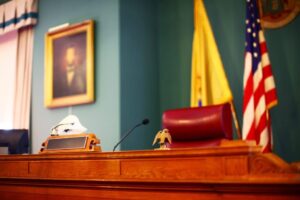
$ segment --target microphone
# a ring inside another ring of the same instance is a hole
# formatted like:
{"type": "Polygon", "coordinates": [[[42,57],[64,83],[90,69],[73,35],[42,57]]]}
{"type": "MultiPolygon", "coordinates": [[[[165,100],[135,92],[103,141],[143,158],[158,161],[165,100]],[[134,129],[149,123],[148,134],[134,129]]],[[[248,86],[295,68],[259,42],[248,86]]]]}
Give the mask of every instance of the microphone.
{"type": "Polygon", "coordinates": [[[143,121],[137,124],[126,132],[126,133],[116,145],[114,146],[113,151],[114,152],[117,147],[120,143],[122,143],[123,140],[130,135],[131,132],[132,134],[133,130],[134,130],[138,127],[144,125],[146,125],[150,122],[149,119],[145,118],[144,120],[143,118],[143,121]]]}
{"type": "MultiPolygon", "coordinates": [[[[76,123],[62,123],[64,124],[59,124],[55,126],[51,129],[51,135],[55,135],[53,133],[54,130],[57,135],[57,128],[64,125],[73,125],[76,123]]],[[[63,131],[67,132],[70,131],[68,130],[70,129],[67,129],[63,131]]]]}

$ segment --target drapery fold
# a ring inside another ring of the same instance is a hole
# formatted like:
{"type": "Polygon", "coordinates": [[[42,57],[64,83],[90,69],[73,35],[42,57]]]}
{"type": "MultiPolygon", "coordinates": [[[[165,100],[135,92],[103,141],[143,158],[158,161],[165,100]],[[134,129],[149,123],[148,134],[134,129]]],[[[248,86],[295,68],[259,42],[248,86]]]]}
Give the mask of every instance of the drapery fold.
{"type": "Polygon", "coordinates": [[[37,8],[37,0],[13,0],[4,4],[0,5],[0,35],[4,34],[6,33],[23,27],[35,25],[37,22],[38,15],[37,8]]]}
{"type": "Polygon", "coordinates": [[[16,80],[16,71],[18,38],[18,31],[12,31],[4,35],[0,36],[0,92],[1,96],[0,101],[0,129],[8,129],[13,128],[13,123],[14,95],[14,91],[16,80]]]}
{"type": "Polygon", "coordinates": [[[28,129],[30,121],[30,107],[31,91],[32,67],[33,47],[33,43],[34,33],[32,27],[28,27],[19,30],[19,33],[17,51],[16,75],[16,83],[15,81],[14,95],[13,128],[18,129],[28,129]]]}

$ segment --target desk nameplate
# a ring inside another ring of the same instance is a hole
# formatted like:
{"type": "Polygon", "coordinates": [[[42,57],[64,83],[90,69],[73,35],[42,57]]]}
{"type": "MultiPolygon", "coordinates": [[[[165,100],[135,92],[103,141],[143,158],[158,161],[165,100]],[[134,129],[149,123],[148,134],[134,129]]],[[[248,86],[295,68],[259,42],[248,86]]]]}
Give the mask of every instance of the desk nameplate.
{"type": "Polygon", "coordinates": [[[95,134],[73,134],[75,135],[54,136],[49,136],[46,141],[42,144],[42,149],[41,147],[40,153],[48,153],[69,152],[79,152],[86,151],[84,152],[96,151],[100,152],[101,150],[100,146],[97,146],[97,144],[100,144],[100,140],[96,138],[95,134]]]}
{"type": "Polygon", "coordinates": [[[88,136],[79,136],[81,137],[67,138],[51,138],[48,140],[48,144],[46,148],[47,150],[51,150],[68,149],[83,149],[86,147],[87,137],[88,136]]]}

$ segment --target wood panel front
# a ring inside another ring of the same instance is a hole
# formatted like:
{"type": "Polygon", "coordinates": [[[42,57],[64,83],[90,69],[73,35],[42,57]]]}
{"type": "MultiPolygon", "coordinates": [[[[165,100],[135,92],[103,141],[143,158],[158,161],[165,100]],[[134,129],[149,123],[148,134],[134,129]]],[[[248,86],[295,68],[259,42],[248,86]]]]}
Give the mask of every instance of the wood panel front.
{"type": "Polygon", "coordinates": [[[212,179],[219,179],[224,176],[224,169],[222,164],[223,162],[223,158],[211,157],[205,158],[187,158],[167,159],[135,160],[130,160],[122,161],[121,168],[121,173],[124,177],[129,178],[137,179],[158,180],[178,180],[182,179],[195,180],[204,179],[205,177],[209,177],[212,179]],[[182,163],[180,165],[177,163],[182,163]]]}
{"type": "Polygon", "coordinates": [[[0,177],[25,177],[28,175],[29,167],[29,162],[27,161],[8,161],[4,162],[0,162],[0,177]]]}
{"type": "Polygon", "coordinates": [[[51,200],[66,199],[161,199],[242,199],[300,199],[300,173],[298,168],[292,166],[273,154],[262,154],[259,147],[240,143],[239,144],[220,147],[200,149],[182,149],[166,151],[139,151],[96,153],[76,153],[12,156],[0,156],[0,199],[47,199],[51,200]]]}
{"type": "Polygon", "coordinates": [[[105,178],[114,177],[120,175],[120,160],[52,160],[50,161],[33,161],[29,162],[29,172],[28,176],[31,177],[58,179],[58,178],[67,179],[84,179],[105,178]]]}

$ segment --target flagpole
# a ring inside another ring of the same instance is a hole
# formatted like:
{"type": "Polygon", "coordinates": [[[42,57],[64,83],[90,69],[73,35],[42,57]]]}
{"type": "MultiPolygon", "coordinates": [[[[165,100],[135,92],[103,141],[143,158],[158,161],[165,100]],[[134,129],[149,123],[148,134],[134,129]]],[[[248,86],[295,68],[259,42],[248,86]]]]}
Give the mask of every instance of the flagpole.
{"type": "Polygon", "coordinates": [[[237,119],[236,111],[235,107],[233,103],[233,101],[230,101],[231,108],[231,112],[233,117],[234,123],[237,133],[238,139],[242,139],[241,134],[241,132],[238,120],[237,119]]]}

